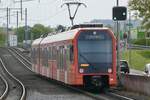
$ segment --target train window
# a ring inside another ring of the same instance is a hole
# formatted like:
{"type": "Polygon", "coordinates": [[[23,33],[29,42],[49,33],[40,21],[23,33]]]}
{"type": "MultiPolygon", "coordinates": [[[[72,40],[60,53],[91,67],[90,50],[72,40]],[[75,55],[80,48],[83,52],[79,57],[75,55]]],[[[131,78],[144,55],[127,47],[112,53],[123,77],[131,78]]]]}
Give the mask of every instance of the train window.
{"type": "Polygon", "coordinates": [[[62,67],[64,70],[64,46],[62,46],[62,67]]]}
{"type": "Polygon", "coordinates": [[[43,62],[45,67],[48,67],[48,54],[47,56],[48,52],[47,48],[44,48],[43,55],[43,59],[44,61],[43,62]]]}
{"type": "Polygon", "coordinates": [[[46,67],[48,67],[48,50],[49,52],[48,48],[46,48],[45,55],[46,59],[45,57],[46,61],[45,59],[46,63],[45,61],[46,67]]]}
{"type": "Polygon", "coordinates": [[[49,48],[49,50],[48,57],[49,55],[49,60],[51,60],[52,56],[51,54],[52,50],[50,46],[49,48]]]}
{"type": "Polygon", "coordinates": [[[34,62],[33,60],[34,64],[37,64],[37,56],[36,58],[37,54],[37,50],[38,49],[34,48],[34,59],[33,57],[34,62]]]}
{"type": "Polygon", "coordinates": [[[42,49],[42,54],[43,66],[45,66],[45,55],[44,51],[46,50],[42,49]]]}
{"type": "Polygon", "coordinates": [[[60,70],[60,50],[59,49],[61,48],[57,47],[57,65],[60,70]]]}
{"type": "Polygon", "coordinates": [[[63,55],[61,54],[63,54],[62,50],[62,46],[60,46],[60,69],[62,69],[62,64],[63,66],[62,62],[63,64],[63,55]]]}
{"type": "Polygon", "coordinates": [[[86,73],[92,73],[97,72],[95,73],[101,72],[105,72],[109,71],[107,69],[111,67],[112,67],[112,59],[113,55],[112,57],[113,52],[112,47],[113,46],[112,43],[112,38],[110,34],[109,35],[107,31],[101,31],[97,30],[97,32],[96,29],[93,33],[93,30],[90,30],[86,31],[82,31],[79,36],[78,39],[78,61],[80,67],[81,67],[80,65],[83,64],[89,64],[89,66],[86,73]],[[87,36],[89,37],[90,35],[90,38],[86,38],[87,36]],[[94,37],[91,35],[95,35],[94,37]],[[95,70],[92,70],[94,69],[95,67],[95,70]],[[104,67],[99,67],[102,66],[104,67]],[[92,67],[93,69],[91,70],[92,67]],[[94,33],[96,32],[96,34],[94,33]],[[99,39],[98,37],[99,35],[99,39]]]}
{"type": "Polygon", "coordinates": [[[64,46],[63,51],[63,66],[66,71],[66,46],[64,46]]]}
{"type": "Polygon", "coordinates": [[[41,48],[40,47],[41,54],[40,52],[40,57],[42,66],[44,66],[44,55],[43,51],[45,51],[41,48]]]}
{"type": "Polygon", "coordinates": [[[41,48],[37,48],[36,53],[36,58],[38,58],[37,62],[41,63],[42,59],[41,61],[41,48]]]}
{"type": "Polygon", "coordinates": [[[65,46],[60,46],[60,63],[61,65],[60,66],[62,70],[64,66],[64,49],[63,51],[64,47],[65,46]]]}
{"type": "Polygon", "coordinates": [[[61,48],[59,46],[59,52],[58,50],[59,54],[59,67],[61,70],[61,50],[60,52],[61,48]]]}
{"type": "Polygon", "coordinates": [[[73,56],[74,53],[73,46],[74,45],[70,45],[70,62],[73,63],[74,54],[73,56]]]}
{"type": "Polygon", "coordinates": [[[70,65],[70,48],[69,47],[71,46],[67,46],[66,53],[66,65],[68,69],[70,65]]]}
{"type": "Polygon", "coordinates": [[[52,49],[52,59],[55,60],[56,60],[56,47],[53,46],[52,49]]]}
{"type": "Polygon", "coordinates": [[[48,67],[48,49],[47,47],[45,53],[46,60],[45,64],[46,62],[46,67],[48,67]]]}
{"type": "Polygon", "coordinates": [[[42,48],[38,48],[39,58],[40,58],[40,62],[43,66],[43,53],[42,48]]]}

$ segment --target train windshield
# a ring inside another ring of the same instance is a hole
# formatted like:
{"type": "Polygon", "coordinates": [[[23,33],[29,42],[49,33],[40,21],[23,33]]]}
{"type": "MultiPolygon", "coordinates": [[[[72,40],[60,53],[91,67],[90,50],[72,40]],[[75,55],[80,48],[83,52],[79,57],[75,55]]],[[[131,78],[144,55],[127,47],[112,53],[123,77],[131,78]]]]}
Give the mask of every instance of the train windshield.
{"type": "Polygon", "coordinates": [[[84,73],[96,73],[103,72],[101,73],[108,72],[108,69],[112,67],[112,39],[110,35],[110,34],[107,33],[107,31],[93,30],[86,30],[81,32],[78,38],[78,58],[79,68],[86,67],[84,73]],[[85,66],[86,65],[88,66],[85,66]]]}

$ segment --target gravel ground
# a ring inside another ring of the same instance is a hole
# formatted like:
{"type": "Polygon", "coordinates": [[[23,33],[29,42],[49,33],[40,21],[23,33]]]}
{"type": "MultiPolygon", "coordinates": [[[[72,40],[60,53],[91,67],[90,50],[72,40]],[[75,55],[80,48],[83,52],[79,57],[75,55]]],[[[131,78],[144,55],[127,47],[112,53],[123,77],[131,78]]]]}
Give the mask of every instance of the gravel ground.
{"type": "Polygon", "coordinates": [[[140,94],[135,92],[127,91],[123,89],[117,90],[119,89],[113,89],[109,91],[111,91],[111,92],[121,95],[131,98],[135,100],[150,100],[150,97],[143,94],[140,94]]]}
{"type": "Polygon", "coordinates": [[[27,90],[27,99],[25,100],[94,100],[91,98],[86,96],[81,94],[82,93],[75,92],[66,88],[62,87],[64,86],[57,85],[49,80],[49,81],[40,77],[37,75],[29,71],[12,56],[9,55],[7,50],[3,48],[0,48],[0,55],[5,59],[5,63],[8,69],[11,73],[15,74],[16,77],[21,81],[22,81],[25,86],[27,90]]]}
{"type": "MultiPolygon", "coordinates": [[[[130,97],[136,100],[150,100],[150,97],[149,96],[145,96],[145,95],[133,92],[123,90],[117,91],[119,90],[113,90],[114,94],[115,93],[129,97],[130,97]]],[[[23,55],[27,57],[27,59],[30,59],[29,54],[25,54],[23,55]]],[[[35,93],[35,95],[41,95],[40,93],[35,93]]],[[[53,100],[58,100],[60,99],[57,99],[57,96],[56,99],[53,100]]],[[[51,96],[54,97],[55,97],[55,95],[51,96]]],[[[60,97],[65,98],[63,96],[60,97]]],[[[46,97],[48,97],[47,94],[46,97]]],[[[51,98],[50,96],[49,98],[51,98]]],[[[66,98],[64,99],[66,100],[66,98]]],[[[76,98],[75,100],[77,100],[76,98]]],[[[41,97],[42,97],[43,96],[41,96],[41,97]]],[[[36,98],[36,97],[35,96],[35,98],[36,98]]],[[[41,98],[41,100],[42,100],[42,99],[41,98]]],[[[74,99],[73,98],[73,100],[74,100],[74,99]]]]}
{"type": "MultiPolygon", "coordinates": [[[[17,72],[17,75],[23,82],[27,88],[27,100],[92,100],[92,99],[86,96],[79,93],[74,92],[61,86],[57,85],[49,80],[42,78],[35,74],[30,72],[16,61],[13,57],[4,58],[7,59],[5,60],[12,59],[10,63],[7,64],[10,65],[14,65],[12,66],[17,68],[8,68],[14,72],[18,71],[17,72]]],[[[140,94],[123,90],[117,91],[119,90],[113,90],[113,92],[118,94],[126,96],[134,99],[135,100],[150,100],[150,97],[140,94]]],[[[2,54],[4,55],[8,53],[7,50],[2,50],[6,52],[4,53],[2,54]]]]}

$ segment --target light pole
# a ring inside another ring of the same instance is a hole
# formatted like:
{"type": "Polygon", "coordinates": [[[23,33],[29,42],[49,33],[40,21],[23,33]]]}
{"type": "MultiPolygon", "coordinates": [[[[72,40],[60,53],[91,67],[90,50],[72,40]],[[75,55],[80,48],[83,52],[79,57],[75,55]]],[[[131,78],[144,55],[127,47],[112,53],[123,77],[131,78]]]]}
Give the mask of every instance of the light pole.
{"type": "MultiPolygon", "coordinates": [[[[119,33],[120,28],[119,25],[120,27],[119,22],[120,21],[115,22],[117,23],[117,72],[118,86],[122,85],[121,84],[120,79],[120,74],[121,76],[120,71],[120,31],[119,33]]],[[[117,0],[116,5],[117,6],[119,6],[119,0],[117,0]]]]}
{"type": "Polygon", "coordinates": [[[131,61],[131,41],[130,43],[131,39],[131,12],[129,10],[129,36],[128,40],[129,48],[129,65],[132,66],[131,61]]]}
{"type": "Polygon", "coordinates": [[[7,33],[6,38],[7,44],[5,45],[9,46],[9,16],[8,18],[9,14],[9,8],[7,6],[7,30],[6,35],[7,33]]]}

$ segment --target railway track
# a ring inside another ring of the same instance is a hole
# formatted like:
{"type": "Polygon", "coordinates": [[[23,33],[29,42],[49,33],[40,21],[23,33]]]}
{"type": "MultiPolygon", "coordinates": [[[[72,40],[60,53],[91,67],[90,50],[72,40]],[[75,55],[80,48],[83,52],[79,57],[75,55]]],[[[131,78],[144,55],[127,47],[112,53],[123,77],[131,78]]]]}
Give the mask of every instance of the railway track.
{"type": "Polygon", "coordinates": [[[2,92],[1,90],[0,95],[0,100],[3,100],[6,96],[6,95],[8,92],[8,83],[5,78],[1,75],[0,76],[0,80],[1,84],[0,84],[2,92]]]}
{"type": "MultiPolygon", "coordinates": [[[[75,91],[76,91],[83,94],[93,98],[97,100],[134,100],[134,99],[120,95],[112,92],[109,92],[98,94],[91,93],[81,89],[70,86],[63,84],[59,83],[61,82],[54,81],[53,82],[58,84],[59,85],[63,85],[63,86],[75,91]]],[[[25,61],[24,65],[26,63],[29,63],[27,64],[31,65],[31,62],[24,57],[18,50],[13,49],[12,48],[10,52],[12,52],[13,53],[14,51],[14,54],[12,54],[18,56],[15,58],[20,59],[21,59],[25,61]]],[[[27,65],[25,65],[30,71],[31,69],[32,68],[27,65]]]]}
{"type": "Polygon", "coordinates": [[[0,69],[2,74],[1,75],[1,79],[2,79],[4,84],[5,84],[4,86],[5,88],[1,96],[0,95],[0,100],[6,100],[4,99],[9,100],[25,100],[25,98],[26,92],[25,87],[21,81],[19,80],[8,71],[2,59],[0,58],[1,69],[0,69]]]}
{"type": "Polygon", "coordinates": [[[9,48],[9,52],[17,59],[29,70],[32,72],[33,72],[31,68],[32,64],[31,61],[24,57],[24,55],[19,52],[18,49],[13,48],[9,48]]]}

